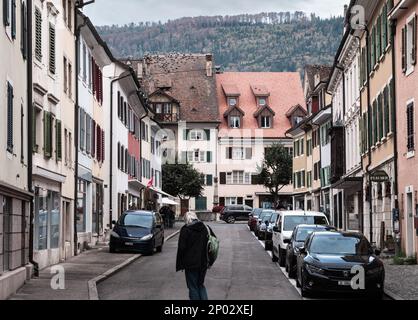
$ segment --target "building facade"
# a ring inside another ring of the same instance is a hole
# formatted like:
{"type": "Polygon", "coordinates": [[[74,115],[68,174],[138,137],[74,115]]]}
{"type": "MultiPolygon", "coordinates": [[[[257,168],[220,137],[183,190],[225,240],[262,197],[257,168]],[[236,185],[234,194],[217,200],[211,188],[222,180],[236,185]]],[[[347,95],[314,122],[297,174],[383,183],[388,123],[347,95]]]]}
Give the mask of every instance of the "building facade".
{"type": "Polygon", "coordinates": [[[303,105],[303,93],[299,73],[251,73],[227,72],[216,75],[219,112],[223,118],[219,128],[217,163],[219,175],[219,204],[224,205],[234,205],[243,204],[255,208],[274,208],[278,206],[289,207],[291,203],[292,188],[291,184],[284,187],[279,193],[279,203],[275,203],[272,194],[257,181],[258,167],[262,166],[266,149],[270,147],[275,143],[281,144],[288,149],[289,153],[293,154],[293,146],[292,139],[286,136],[286,132],[300,114],[305,114],[305,109],[297,106],[303,105]]]}
{"type": "Polygon", "coordinates": [[[0,54],[1,58],[0,77],[0,146],[1,150],[0,161],[2,168],[0,172],[0,289],[0,300],[4,299],[19,288],[23,284],[27,277],[26,267],[29,262],[29,246],[30,210],[33,197],[31,192],[32,188],[28,179],[28,162],[31,155],[28,151],[28,109],[30,105],[28,101],[27,62],[28,55],[27,46],[27,10],[26,1],[17,1],[5,0],[0,10],[0,14],[3,18],[0,28],[0,54]]]}
{"type": "Polygon", "coordinates": [[[417,54],[417,25],[418,3],[415,1],[395,1],[395,6],[390,13],[390,18],[392,22],[396,27],[394,37],[393,49],[396,57],[395,61],[396,105],[397,135],[398,167],[398,194],[400,214],[399,225],[401,233],[402,247],[402,251],[408,256],[418,255],[418,200],[417,196],[418,184],[418,162],[416,156],[416,142],[417,120],[418,118],[416,105],[418,98],[416,87],[418,83],[418,75],[416,70],[417,54]]]}

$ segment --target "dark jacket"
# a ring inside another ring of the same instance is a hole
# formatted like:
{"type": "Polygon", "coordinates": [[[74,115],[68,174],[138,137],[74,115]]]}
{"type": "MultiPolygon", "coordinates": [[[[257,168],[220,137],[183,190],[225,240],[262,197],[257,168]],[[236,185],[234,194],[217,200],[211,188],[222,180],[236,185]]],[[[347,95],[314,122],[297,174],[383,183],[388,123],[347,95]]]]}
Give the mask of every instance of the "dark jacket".
{"type": "Polygon", "coordinates": [[[191,224],[183,226],[181,230],[178,245],[176,268],[176,271],[185,270],[207,270],[207,255],[208,233],[206,226],[200,221],[197,221],[191,224]]]}

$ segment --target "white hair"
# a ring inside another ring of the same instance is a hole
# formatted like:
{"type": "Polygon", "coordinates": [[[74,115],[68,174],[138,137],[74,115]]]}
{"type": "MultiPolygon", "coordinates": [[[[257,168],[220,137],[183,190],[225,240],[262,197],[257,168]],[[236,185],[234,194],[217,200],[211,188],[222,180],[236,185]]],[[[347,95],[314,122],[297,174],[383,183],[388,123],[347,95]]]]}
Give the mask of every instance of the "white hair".
{"type": "Polygon", "coordinates": [[[198,218],[195,212],[192,212],[190,211],[185,214],[184,219],[186,224],[190,224],[197,220],[198,220],[198,218]]]}

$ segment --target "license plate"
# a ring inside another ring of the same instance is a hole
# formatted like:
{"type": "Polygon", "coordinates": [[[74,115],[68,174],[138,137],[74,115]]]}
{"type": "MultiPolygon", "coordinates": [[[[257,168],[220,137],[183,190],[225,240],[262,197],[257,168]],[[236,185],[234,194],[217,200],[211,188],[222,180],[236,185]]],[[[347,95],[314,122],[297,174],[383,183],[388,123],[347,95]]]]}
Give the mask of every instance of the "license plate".
{"type": "Polygon", "coordinates": [[[135,244],[128,242],[126,242],[125,245],[128,246],[132,246],[135,244]]]}
{"type": "Polygon", "coordinates": [[[341,286],[351,286],[351,281],[338,281],[338,285],[341,286]]]}

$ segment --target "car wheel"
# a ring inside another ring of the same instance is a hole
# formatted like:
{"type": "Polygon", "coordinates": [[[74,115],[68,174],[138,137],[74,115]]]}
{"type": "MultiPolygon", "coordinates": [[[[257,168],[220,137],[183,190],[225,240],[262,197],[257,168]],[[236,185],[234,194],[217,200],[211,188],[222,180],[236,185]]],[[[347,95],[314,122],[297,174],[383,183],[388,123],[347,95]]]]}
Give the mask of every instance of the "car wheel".
{"type": "Polygon", "coordinates": [[[164,238],[163,238],[160,246],[157,247],[157,252],[160,253],[162,252],[164,242],[164,238]]]}
{"type": "Polygon", "coordinates": [[[284,256],[281,248],[279,246],[279,263],[280,267],[285,267],[285,256],[284,256]]]}
{"type": "Polygon", "coordinates": [[[289,278],[293,278],[292,279],[296,278],[296,271],[292,263],[290,262],[289,261],[288,268],[288,272],[289,278]]]}
{"type": "Polygon", "coordinates": [[[114,247],[113,246],[109,246],[109,252],[111,253],[115,253],[116,251],[114,247]]]}
{"type": "Polygon", "coordinates": [[[309,297],[309,293],[306,288],[305,282],[303,278],[303,273],[302,271],[301,280],[300,286],[301,290],[301,293],[302,297],[306,298],[309,297]]]}
{"type": "Polygon", "coordinates": [[[278,258],[277,257],[274,253],[274,251],[273,249],[272,256],[272,262],[278,262],[278,258]]]}
{"type": "Polygon", "coordinates": [[[236,220],[233,216],[229,216],[227,219],[227,223],[230,224],[234,224],[236,220]]]}

